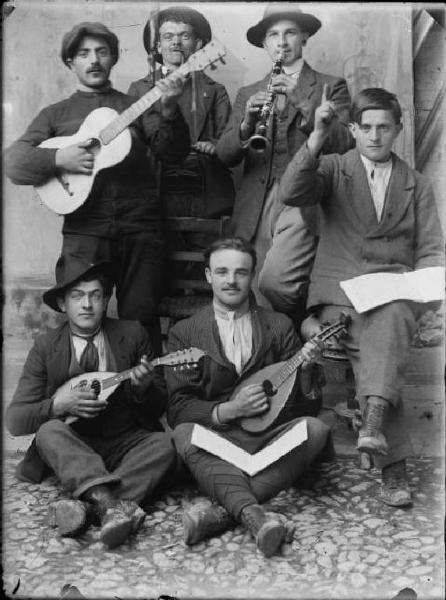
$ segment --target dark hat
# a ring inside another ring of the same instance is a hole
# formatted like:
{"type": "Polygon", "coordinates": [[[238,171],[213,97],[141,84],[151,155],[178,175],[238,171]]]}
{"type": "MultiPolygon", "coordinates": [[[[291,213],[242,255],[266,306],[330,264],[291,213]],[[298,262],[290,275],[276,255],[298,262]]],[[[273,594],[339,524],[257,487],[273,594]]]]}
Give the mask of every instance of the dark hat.
{"type": "Polygon", "coordinates": [[[64,290],[96,270],[98,275],[102,275],[108,278],[112,278],[112,263],[109,261],[99,261],[95,263],[91,262],[80,256],[74,255],[61,255],[57,262],[55,270],[56,285],[43,294],[43,299],[46,304],[53,309],[61,313],[61,311],[58,305],[57,299],[63,296],[64,290]]]}
{"type": "Polygon", "coordinates": [[[212,33],[210,25],[207,19],[198,11],[186,6],[173,6],[154,13],[149,18],[143,30],[143,43],[147,53],[150,54],[154,48],[155,52],[154,59],[161,64],[163,61],[162,57],[156,50],[156,45],[159,40],[159,29],[162,24],[167,21],[182,22],[192,26],[197,37],[202,41],[204,47],[212,38],[212,33]]]}
{"type": "Polygon", "coordinates": [[[288,19],[296,22],[300,29],[311,36],[316,33],[321,26],[321,22],[314,15],[307,13],[303,13],[301,9],[293,3],[273,3],[268,5],[265,10],[262,20],[252,27],[247,32],[247,38],[250,43],[257,47],[263,47],[263,43],[266,31],[271,24],[276,21],[282,19],[288,19]]]}
{"type": "Polygon", "coordinates": [[[68,65],[68,59],[73,58],[83,37],[87,36],[104,38],[107,42],[110,48],[110,52],[114,58],[114,65],[117,61],[119,56],[119,41],[116,35],[104,25],[99,22],[82,22],[75,26],[69,32],[65,34],[62,40],[61,57],[64,63],[68,65]]]}

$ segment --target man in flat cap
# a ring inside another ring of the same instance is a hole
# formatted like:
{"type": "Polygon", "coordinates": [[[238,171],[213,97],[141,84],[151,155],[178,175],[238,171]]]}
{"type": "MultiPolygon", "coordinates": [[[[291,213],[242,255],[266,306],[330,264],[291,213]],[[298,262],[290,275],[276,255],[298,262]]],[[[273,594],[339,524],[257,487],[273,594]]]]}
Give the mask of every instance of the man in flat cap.
{"type": "Polygon", "coordinates": [[[61,500],[54,505],[54,517],[60,536],[75,536],[83,531],[93,518],[100,522],[100,540],[109,548],[122,544],[143,522],[145,514],[139,505],[147,501],[169,471],[176,469],[176,453],[170,435],[162,431],[158,418],[164,412],[166,397],[164,378],[150,363],[155,354],[146,331],[138,322],[105,318],[112,287],[110,263],[90,263],[82,257],[62,256],[56,265],[56,285],[43,294],[43,301],[53,309],[66,314],[67,320],[63,325],[37,338],[28,356],[11,404],[7,408],[5,422],[9,431],[16,436],[35,434],[34,440],[16,473],[19,480],[38,483],[52,470],[72,498],[61,500]],[[130,368],[130,381],[125,381],[105,400],[97,392],[95,385],[64,385],[71,378],[91,372],[100,379],[100,372],[122,372],[130,368]]]}
{"type": "MultiPolygon", "coordinates": [[[[158,163],[163,211],[166,216],[177,216],[213,218],[231,214],[234,200],[234,189],[230,171],[216,156],[215,145],[226,125],[231,111],[231,106],[225,87],[211,78],[202,71],[192,71],[178,100],[179,107],[189,127],[191,146],[189,154],[178,164],[158,163]]],[[[200,12],[186,6],[173,6],[155,13],[146,23],[143,34],[143,44],[150,58],[161,64],[156,70],[151,63],[151,72],[145,77],[131,84],[128,94],[141,97],[168,74],[174,72],[195,52],[205,47],[212,37],[211,25],[200,12]]],[[[204,247],[211,241],[202,234],[190,234],[186,241],[198,247],[204,247]]]]}
{"type": "Polygon", "coordinates": [[[319,105],[325,85],[329,97],[337,107],[338,121],[323,149],[323,153],[336,152],[343,153],[353,144],[347,126],[350,97],[345,80],[315,71],[302,59],[302,51],[308,39],[318,31],[322,23],[313,15],[305,13],[293,3],[267,5],[262,20],[247,31],[247,40],[255,46],[264,49],[281,72],[275,75],[267,74],[264,79],[240,89],[228,124],[217,145],[217,155],[231,168],[243,162],[243,175],[240,188],[237,192],[232,220],[234,233],[251,241],[258,255],[259,278],[254,281],[253,288],[260,303],[266,305],[270,302],[275,310],[287,313],[297,323],[302,320],[309,277],[317,240],[314,235],[315,215],[313,211],[290,208],[283,210],[276,200],[276,191],[281,177],[291,157],[306,140],[311,132],[315,109],[319,105]],[[264,151],[258,152],[250,139],[255,134],[262,107],[269,101],[268,87],[273,93],[274,101],[273,118],[266,134],[267,141],[264,151]]]}
{"type": "MultiPolygon", "coordinates": [[[[177,99],[181,92],[183,81],[180,76],[171,81],[162,81],[157,84],[162,94],[159,104],[147,110],[131,127],[132,142],[130,151],[122,162],[98,172],[86,201],[76,210],[66,215],[64,220],[62,256],[81,255],[89,262],[105,259],[113,261],[116,274],[116,289],[119,317],[140,320],[148,330],[155,346],[160,350],[159,320],[156,315],[156,308],[161,294],[164,250],[160,229],[160,209],[154,174],[146,166],[146,150],[147,144],[156,156],[171,163],[187,154],[189,147],[188,128],[177,106],[177,99]]],[[[88,115],[99,107],[109,107],[121,113],[133,103],[133,98],[113,89],[108,76],[119,57],[119,42],[115,34],[99,22],[84,22],[77,25],[65,35],[62,42],[61,57],[64,63],[77,77],[78,90],[66,99],[44,108],[33,121],[24,134],[5,153],[5,172],[14,183],[22,185],[40,185],[55,177],[62,177],[65,172],[89,175],[94,170],[95,150],[89,146],[89,140],[59,148],[40,148],[40,144],[49,138],[74,135],[88,115]]]]}

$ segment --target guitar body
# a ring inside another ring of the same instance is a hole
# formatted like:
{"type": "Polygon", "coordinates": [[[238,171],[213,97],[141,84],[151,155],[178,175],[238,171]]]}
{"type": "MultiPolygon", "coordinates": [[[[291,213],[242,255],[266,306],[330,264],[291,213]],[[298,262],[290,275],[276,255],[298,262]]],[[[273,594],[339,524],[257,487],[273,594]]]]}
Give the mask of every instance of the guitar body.
{"type": "Polygon", "coordinates": [[[98,136],[104,128],[119,116],[116,110],[106,107],[102,107],[92,111],[85,119],[77,133],[71,136],[64,136],[51,138],[41,143],[39,148],[64,148],[71,145],[84,142],[92,138],[98,141],[98,145],[93,147],[91,151],[95,156],[93,172],[89,175],[65,172],[61,173],[35,188],[43,204],[60,215],[68,214],[74,211],[82,205],[89,195],[96,175],[100,170],[110,167],[122,161],[130,151],[131,145],[131,134],[127,128],[118,135],[108,145],[102,145],[98,136]]]}
{"type": "MultiPolygon", "coordinates": [[[[269,397],[270,403],[269,410],[258,416],[242,418],[240,422],[241,427],[246,431],[253,433],[257,433],[265,430],[276,420],[286,403],[292,391],[295,382],[297,371],[294,371],[284,382],[278,389],[275,395],[269,397]]],[[[235,389],[232,396],[233,397],[244,387],[249,384],[260,383],[271,378],[274,374],[282,368],[286,361],[283,361],[266,367],[251,376],[235,389]]]]}

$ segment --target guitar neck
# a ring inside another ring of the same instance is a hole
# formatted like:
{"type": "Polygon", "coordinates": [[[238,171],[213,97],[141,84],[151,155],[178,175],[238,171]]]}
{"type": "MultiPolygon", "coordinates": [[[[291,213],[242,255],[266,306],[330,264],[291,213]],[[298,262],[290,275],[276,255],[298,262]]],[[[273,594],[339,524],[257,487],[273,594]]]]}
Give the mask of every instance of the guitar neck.
{"type": "MultiPolygon", "coordinates": [[[[107,145],[131,124],[135,120],[149,108],[161,97],[162,93],[157,86],[153,88],[128,108],[109,124],[100,132],[99,137],[103,145],[107,145]]],[[[179,74],[184,76],[188,74],[190,69],[187,63],[185,63],[165,79],[168,79],[179,74]]]]}

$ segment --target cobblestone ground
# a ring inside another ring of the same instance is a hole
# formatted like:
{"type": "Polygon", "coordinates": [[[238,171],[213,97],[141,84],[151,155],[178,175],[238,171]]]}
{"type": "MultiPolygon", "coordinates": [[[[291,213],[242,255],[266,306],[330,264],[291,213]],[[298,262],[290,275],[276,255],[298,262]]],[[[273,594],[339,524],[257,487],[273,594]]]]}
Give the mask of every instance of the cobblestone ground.
{"type": "Polygon", "coordinates": [[[73,583],[86,598],[152,599],[167,594],[183,600],[187,598],[361,599],[391,599],[402,589],[408,587],[416,591],[419,600],[444,599],[443,475],[441,459],[418,459],[409,464],[415,506],[408,510],[390,508],[380,503],[375,497],[379,479],[377,470],[361,471],[354,459],[340,459],[335,463],[321,465],[294,488],[282,493],[268,505],[269,510],[281,512],[294,522],[296,529],[295,541],[283,546],[280,555],[267,559],[258,552],[253,541],[241,526],[189,549],[182,541],[182,503],[194,500],[198,495],[192,488],[163,495],[150,508],[145,524],[138,534],[120,549],[107,551],[98,540],[98,528],[92,528],[79,539],[60,538],[47,522],[48,505],[63,495],[53,479],[48,479],[40,486],[15,482],[13,472],[17,456],[5,459],[3,485],[4,532],[3,539],[3,578],[7,594],[19,598],[59,598],[62,586],[73,583]]]}

